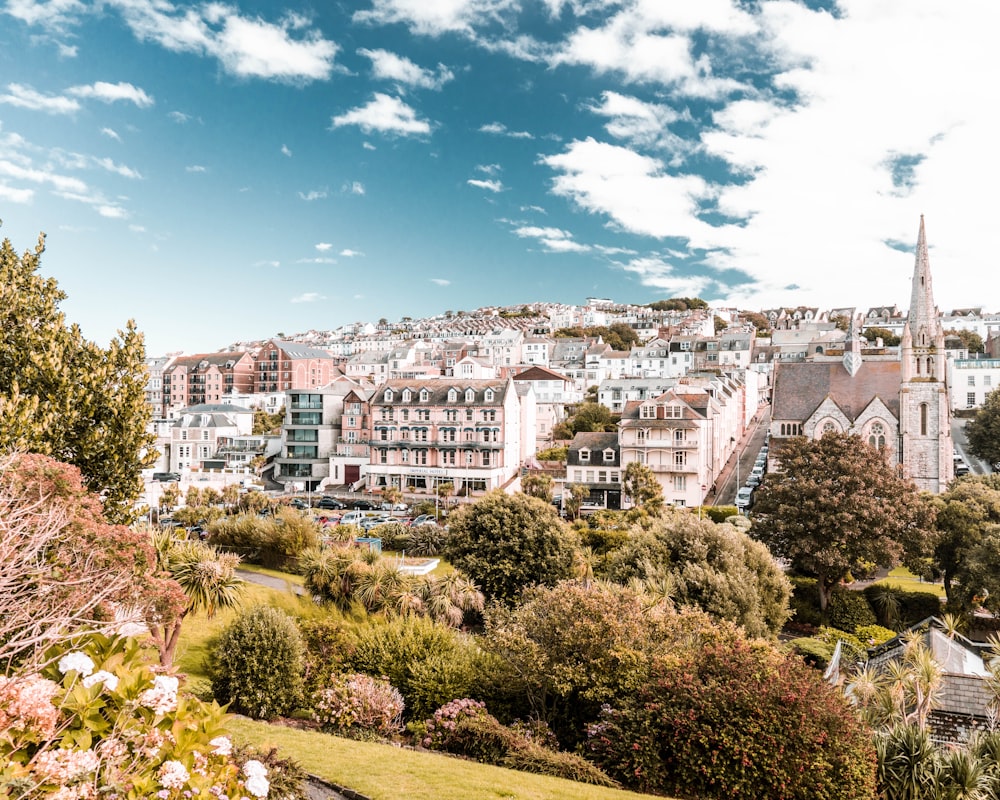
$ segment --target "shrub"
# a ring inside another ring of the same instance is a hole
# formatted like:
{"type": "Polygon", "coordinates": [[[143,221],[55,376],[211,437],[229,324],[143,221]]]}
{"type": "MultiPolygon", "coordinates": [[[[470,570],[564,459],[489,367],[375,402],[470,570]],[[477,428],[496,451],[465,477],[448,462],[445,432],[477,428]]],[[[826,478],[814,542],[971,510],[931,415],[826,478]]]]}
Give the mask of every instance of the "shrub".
{"type": "Polygon", "coordinates": [[[898,634],[894,631],[879,625],[866,625],[857,627],[854,634],[861,643],[863,647],[868,648],[876,647],[892,639],[898,634]]]}
{"type": "Polygon", "coordinates": [[[241,743],[233,746],[232,757],[235,763],[242,769],[250,761],[256,761],[264,765],[268,772],[267,777],[270,784],[269,797],[284,800],[305,800],[309,797],[306,782],[309,774],[294,759],[283,757],[275,747],[264,749],[249,743],[241,743]]]}
{"type": "Polygon", "coordinates": [[[383,551],[398,551],[408,550],[409,533],[410,529],[405,525],[400,522],[389,522],[377,527],[377,535],[381,538],[383,551]]]}
{"type": "Polygon", "coordinates": [[[623,695],[615,706],[606,704],[597,723],[588,726],[588,750],[597,764],[629,787],[640,791],[699,798],[766,798],[773,800],[808,798],[872,799],[875,787],[875,758],[870,731],[861,723],[849,702],[794,656],[783,655],[760,641],[718,636],[713,640],[654,661],[648,682],[631,695],[623,695]]]}
{"type": "Polygon", "coordinates": [[[796,654],[803,658],[805,663],[820,670],[825,670],[831,660],[835,646],[829,642],[815,637],[804,637],[791,640],[788,644],[796,654]]]}
{"type": "Polygon", "coordinates": [[[793,612],[791,619],[794,623],[819,627],[823,621],[823,616],[819,606],[819,596],[816,578],[794,577],[789,578],[792,585],[792,594],[790,600],[790,605],[793,612]]]}
{"type": "Polygon", "coordinates": [[[405,549],[408,554],[423,557],[432,557],[440,554],[447,540],[448,533],[443,527],[436,525],[421,525],[409,529],[405,542],[405,549]]]}
{"type": "Polygon", "coordinates": [[[942,614],[942,602],[939,596],[931,592],[905,591],[883,584],[874,584],[867,587],[863,592],[877,614],[877,624],[890,628],[904,628],[909,627],[931,616],[936,616],[942,614]]]}
{"type": "Polygon", "coordinates": [[[831,594],[827,612],[829,623],[832,627],[851,633],[855,631],[857,627],[876,624],[876,618],[868,599],[863,593],[844,589],[837,589],[831,594]]]}
{"type": "Polygon", "coordinates": [[[244,560],[271,568],[280,568],[297,559],[305,549],[318,546],[318,530],[313,521],[292,509],[281,509],[275,517],[262,518],[254,514],[245,514],[218,520],[210,524],[208,530],[211,543],[223,550],[238,553],[244,560]]]}
{"type": "Polygon", "coordinates": [[[254,718],[269,719],[289,713],[302,698],[304,649],[300,634],[292,618],[278,609],[260,606],[243,613],[224,629],[213,652],[210,667],[213,690],[218,701],[230,704],[231,710],[254,718]]]}
{"type": "Polygon", "coordinates": [[[517,737],[515,746],[508,751],[501,765],[507,768],[555,777],[593,785],[609,787],[620,787],[620,784],[587,759],[577,754],[550,749],[530,740],[517,737]]]}
{"type": "Polygon", "coordinates": [[[735,506],[706,506],[703,510],[705,515],[714,522],[718,524],[726,522],[730,518],[739,515],[739,509],[735,506]]]}
{"type": "Polygon", "coordinates": [[[325,730],[361,739],[390,736],[401,729],[404,704],[403,696],[387,681],[356,673],[337,676],[330,686],[315,693],[312,699],[312,716],[325,730]]]}
{"type": "Polygon", "coordinates": [[[448,750],[448,744],[459,722],[464,719],[477,718],[489,715],[485,703],[469,698],[462,698],[453,700],[443,705],[435,711],[432,717],[425,722],[423,735],[419,743],[425,748],[440,750],[448,750]]]}
{"type": "Polygon", "coordinates": [[[308,697],[327,684],[333,675],[342,672],[343,663],[352,648],[352,640],[351,635],[340,622],[330,618],[296,619],[304,647],[304,692],[308,697]]]}

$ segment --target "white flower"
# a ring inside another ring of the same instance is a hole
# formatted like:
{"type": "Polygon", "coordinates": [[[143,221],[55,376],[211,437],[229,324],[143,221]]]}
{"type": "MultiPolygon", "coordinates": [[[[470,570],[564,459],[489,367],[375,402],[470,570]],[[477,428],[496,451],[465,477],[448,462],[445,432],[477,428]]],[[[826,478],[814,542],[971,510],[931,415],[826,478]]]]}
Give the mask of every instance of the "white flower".
{"type": "Polygon", "coordinates": [[[258,760],[251,759],[246,762],[243,767],[243,772],[248,778],[259,777],[266,777],[267,773],[266,767],[258,760]]]}
{"type": "Polygon", "coordinates": [[[103,683],[106,689],[113,692],[117,687],[120,679],[114,674],[105,670],[101,670],[83,679],[82,683],[84,687],[89,688],[98,683],[103,683]]]}
{"type": "Polygon", "coordinates": [[[167,789],[178,789],[183,787],[187,782],[190,776],[185,766],[180,761],[172,760],[163,763],[159,770],[159,780],[161,785],[167,789]]]}
{"type": "Polygon", "coordinates": [[[231,755],[232,751],[232,742],[228,736],[220,736],[210,740],[209,745],[213,748],[212,752],[213,754],[226,757],[231,755]]]}
{"type": "Polygon", "coordinates": [[[143,706],[152,710],[158,714],[167,714],[177,709],[178,677],[160,675],[155,677],[153,687],[142,692],[139,698],[139,703],[143,706]]]}
{"type": "Polygon", "coordinates": [[[83,676],[90,676],[94,669],[94,662],[84,653],[78,651],[74,651],[65,655],[59,660],[58,665],[59,670],[64,674],[74,670],[83,676]]]}
{"type": "Polygon", "coordinates": [[[259,775],[255,775],[248,778],[245,784],[246,790],[255,797],[260,798],[266,798],[269,791],[269,781],[264,777],[259,775]]]}

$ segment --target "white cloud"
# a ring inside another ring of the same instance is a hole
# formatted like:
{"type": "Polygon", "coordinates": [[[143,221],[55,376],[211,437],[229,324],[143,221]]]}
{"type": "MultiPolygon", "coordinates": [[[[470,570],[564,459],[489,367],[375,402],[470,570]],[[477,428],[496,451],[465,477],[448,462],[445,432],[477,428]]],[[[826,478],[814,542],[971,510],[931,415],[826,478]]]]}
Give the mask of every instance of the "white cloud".
{"type": "Polygon", "coordinates": [[[617,264],[621,269],[637,276],[642,285],[656,288],[669,296],[701,297],[710,289],[717,289],[717,283],[707,276],[694,276],[676,273],[674,265],[658,257],[644,257],[617,264]]]}
{"type": "Polygon", "coordinates": [[[367,105],[353,109],[345,113],[332,118],[331,123],[334,128],[350,125],[355,125],[367,133],[379,132],[379,133],[404,135],[417,134],[429,134],[431,129],[430,123],[418,117],[415,110],[399,99],[382,93],[375,93],[373,98],[367,105]]]}
{"type": "Polygon", "coordinates": [[[494,193],[497,193],[503,191],[504,187],[501,181],[497,180],[490,180],[468,179],[467,184],[471,186],[484,189],[494,193]]]}
{"type": "Polygon", "coordinates": [[[324,242],[320,242],[314,246],[317,251],[324,252],[328,251],[334,246],[330,243],[324,242]]]}
{"type": "Polygon", "coordinates": [[[526,131],[510,131],[504,124],[497,122],[492,122],[482,125],[479,129],[480,132],[496,135],[506,136],[511,138],[528,139],[534,139],[534,135],[526,131]]]}
{"type": "Polygon", "coordinates": [[[298,259],[296,263],[305,264],[335,264],[337,263],[336,259],[329,257],[311,257],[309,258],[304,258],[298,259]]]}
{"type": "Polygon", "coordinates": [[[292,298],[289,302],[294,303],[312,303],[327,299],[325,296],[315,292],[307,292],[292,298]]]}
{"type": "Polygon", "coordinates": [[[25,85],[17,83],[10,83],[7,87],[7,94],[0,94],[0,104],[6,104],[26,109],[54,114],[72,114],[80,109],[80,105],[75,99],[57,95],[44,95],[25,85]]]}
{"type": "Polygon", "coordinates": [[[207,168],[202,165],[190,165],[185,167],[185,171],[189,173],[203,173],[207,172],[207,168]]]}
{"type": "Polygon", "coordinates": [[[498,164],[494,163],[492,164],[484,164],[476,165],[475,170],[492,176],[498,174],[502,171],[502,167],[498,164]]]}
{"type": "Polygon", "coordinates": [[[30,189],[13,187],[0,182],[0,198],[8,202],[22,204],[27,204],[31,203],[34,197],[34,191],[30,189]]]}
{"type": "Polygon", "coordinates": [[[408,87],[438,90],[454,78],[453,72],[443,65],[438,63],[437,72],[422,67],[404,57],[383,49],[359,49],[358,53],[372,60],[372,74],[375,79],[392,81],[408,87]]]}
{"type": "Polygon", "coordinates": [[[98,205],[97,208],[98,213],[103,217],[113,219],[124,219],[128,217],[128,212],[119,206],[115,205],[98,205]]]}
{"type": "Polygon", "coordinates": [[[195,8],[177,8],[165,0],[108,0],[109,5],[118,9],[136,37],[142,41],[153,41],[172,51],[193,53],[216,58],[226,72],[238,77],[270,79],[295,83],[305,83],[329,78],[334,68],[334,60],[339,47],[315,29],[307,29],[307,21],[301,15],[287,14],[275,24],[256,17],[242,17],[234,7],[215,2],[195,8]]]}
{"type": "Polygon", "coordinates": [[[138,233],[145,233],[147,229],[144,226],[136,224],[130,224],[128,227],[131,232],[138,233]]]}
{"type": "Polygon", "coordinates": [[[610,135],[636,145],[657,148],[667,147],[679,151],[689,151],[693,148],[679,137],[670,133],[667,126],[679,119],[681,115],[669,105],[645,102],[634,97],[611,91],[605,91],[600,104],[590,106],[590,110],[599,115],[610,118],[605,128],[610,135]]]}
{"type": "Polygon", "coordinates": [[[137,171],[125,165],[118,164],[109,158],[98,158],[93,160],[96,165],[108,171],[130,179],[141,179],[142,175],[137,171]]]}
{"type": "Polygon", "coordinates": [[[318,190],[311,190],[308,192],[298,192],[299,198],[305,201],[310,202],[321,199],[325,199],[328,195],[328,190],[324,189],[318,190]]]}
{"type": "Polygon", "coordinates": [[[343,191],[351,193],[351,194],[363,196],[366,192],[364,185],[358,181],[354,181],[343,185],[343,191]]]}
{"type": "Polygon", "coordinates": [[[287,157],[292,157],[292,152],[284,143],[281,147],[280,152],[287,157]]]}
{"type": "Polygon", "coordinates": [[[121,138],[118,133],[114,130],[106,127],[101,129],[101,134],[116,141],[121,142],[121,138]]]}
{"type": "Polygon", "coordinates": [[[38,169],[13,163],[12,161],[0,159],[0,175],[26,182],[38,184],[48,185],[58,191],[82,195],[88,193],[88,188],[85,182],[77,178],[56,173],[49,170],[38,169]]]}
{"type": "Polygon", "coordinates": [[[559,228],[549,227],[524,226],[514,229],[514,234],[520,238],[532,238],[537,240],[547,252],[571,252],[578,253],[587,252],[591,250],[589,245],[579,243],[573,240],[572,234],[559,228]]]}
{"type": "Polygon", "coordinates": [[[71,23],[75,22],[79,16],[87,11],[87,7],[78,0],[8,0],[5,7],[2,11],[20,20],[29,25],[37,25],[59,31],[71,23]]]}
{"type": "Polygon", "coordinates": [[[345,248],[338,254],[342,257],[352,258],[362,256],[365,254],[363,252],[347,248],[345,248]]]}
{"type": "Polygon", "coordinates": [[[448,286],[452,283],[450,280],[438,278],[430,278],[430,282],[435,284],[439,286],[448,286]]]}
{"type": "Polygon", "coordinates": [[[185,124],[191,120],[191,116],[183,112],[177,111],[176,110],[168,113],[169,118],[176,123],[181,124],[185,124]]]}
{"type": "Polygon", "coordinates": [[[120,82],[115,84],[99,81],[93,84],[77,86],[67,89],[68,93],[77,97],[92,98],[108,103],[119,101],[133,102],[138,108],[145,108],[154,105],[154,100],[146,92],[130,83],[120,82]]]}
{"type": "Polygon", "coordinates": [[[372,151],[376,150],[376,146],[368,142],[363,142],[362,145],[363,149],[372,151]]]}
{"type": "Polygon", "coordinates": [[[405,24],[416,34],[436,36],[446,33],[457,33],[472,34],[476,25],[502,19],[505,13],[516,10],[518,6],[516,0],[429,0],[373,0],[371,9],[355,12],[354,21],[386,25],[397,23],[405,24]]]}

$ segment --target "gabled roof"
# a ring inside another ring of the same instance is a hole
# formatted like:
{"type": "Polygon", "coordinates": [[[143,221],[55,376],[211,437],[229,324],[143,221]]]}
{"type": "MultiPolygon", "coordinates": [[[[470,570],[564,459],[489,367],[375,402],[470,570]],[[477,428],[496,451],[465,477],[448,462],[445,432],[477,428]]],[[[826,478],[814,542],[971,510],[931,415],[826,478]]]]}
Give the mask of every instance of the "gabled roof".
{"type": "Polygon", "coordinates": [[[555,380],[567,382],[571,382],[569,378],[553,370],[540,366],[534,366],[514,375],[512,380],[519,381],[550,381],[555,380]]]}
{"type": "Polygon", "coordinates": [[[330,352],[309,346],[296,342],[276,340],[272,340],[273,344],[279,349],[288,357],[294,359],[310,359],[314,358],[325,359],[332,359],[333,357],[330,352]]]}
{"type": "Polygon", "coordinates": [[[899,397],[901,377],[899,361],[881,361],[863,362],[853,378],[840,361],[818,362],[776,362],[774,369],[772,418],[776,420],[804,421],[810,417],[828,396],[841,410],[849,420],[855,421],[877,396],[895,417],[899,417],[899,397]]]}

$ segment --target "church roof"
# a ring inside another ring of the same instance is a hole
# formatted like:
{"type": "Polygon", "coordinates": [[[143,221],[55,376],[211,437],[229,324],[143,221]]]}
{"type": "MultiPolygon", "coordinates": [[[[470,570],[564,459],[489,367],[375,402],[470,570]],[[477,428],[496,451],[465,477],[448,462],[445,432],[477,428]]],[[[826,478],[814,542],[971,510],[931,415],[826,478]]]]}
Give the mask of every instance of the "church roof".
{"type": "Polygon", "coordinates": [[[901,378],[900,362],[896,361],[863,362],[853,378],[839,361],[826,362],[778,362],[774,368],[773,401],[772,417],[776,420],[802,421],[808,419],[826,398],[830,397],[851,421],[855,420],[870,404],[875,397],[879,397],[894,416],[899,417],[899,397],[901,378]]]}

